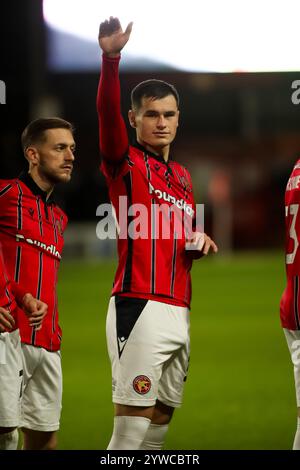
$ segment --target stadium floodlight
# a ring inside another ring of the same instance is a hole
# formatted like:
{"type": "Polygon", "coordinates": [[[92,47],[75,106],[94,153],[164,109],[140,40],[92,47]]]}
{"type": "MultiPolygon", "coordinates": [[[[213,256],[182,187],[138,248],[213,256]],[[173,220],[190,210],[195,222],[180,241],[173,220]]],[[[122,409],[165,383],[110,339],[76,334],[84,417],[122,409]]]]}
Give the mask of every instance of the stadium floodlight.
{"type": "MultiPolygon", "coordinates": [[[[296,0],[289,0],[274,2],[270,0],[225,0],[193,0],[177,3],[172,0],[152,0],[146,10],[144,4],[138,0],[131,0],[127,2],[120,0],[101,1],[97,0],[44,0],[44,14],[46,22],[54,29],[88,41],[96,42],[99,23],[110,16],[118,16],[125,27],[129,21],[134,21],[133,40],[127,45],[126,54],[162,63],[181,70],[192,71],[232,72],[239,71],[251,72],[266,71],[293,71],[300,70],[300,64],[296,48],[298,40],[298,19],[300,11],[300,3],[296,0]]],[[[98,63],[98,57],[94,60],[98,63]]]]}

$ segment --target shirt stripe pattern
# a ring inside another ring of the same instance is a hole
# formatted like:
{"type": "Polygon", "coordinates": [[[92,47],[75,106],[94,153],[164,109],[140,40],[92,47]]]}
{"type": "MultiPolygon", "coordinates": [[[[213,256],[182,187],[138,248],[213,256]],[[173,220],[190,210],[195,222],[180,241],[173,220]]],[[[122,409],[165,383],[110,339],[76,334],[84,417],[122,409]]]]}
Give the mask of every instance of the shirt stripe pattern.
{"type": "Polygon", "coordinates": [[[174,239],[173,250],[172,264],[171,281],[170,292],[171,297],[173,297],[174,293],[174,286],[176,274],[176,264],[177,246],[177,239],[175,235],[174,239]]]}
{"type": "MultiPolygon", "coordinates": [[[[122,291],[126,292],[130,290],[132,275],[132,271],[133,249],[133,240],[131,236],[127,236],[127,241],[128,245],[127,254],[126,264],[125,268],[123,281],[122,286],[122,291]]],[[[131,172],[128,172],[123,178],[124,183],[126,188],[127,196],[127,214],[128,214],[128,209],[132,204],[132,177],[131,172]]],[[[134,217],[127,215],[128,220],[127,228],[130,224],[134,219],[134,217]]]]}
{"type": "Polygon", "coordinates": [[[297,327],[298,331],[300,329],[300,325],[299,308],[299,276],[295,276],[294,279],[294,307],[295,323],[297,327]]]}
{"type": "Polygon", "coordinates": [[[152,199],[151,214],[151,272],[150,276],[151,282],[151,288],[150,290],[151,294],[155,294],[155,289],[156,267],[156,218],[157,214],[156,207],[156,203],[155,199],[152,199]]]}
{"type": "Polygon", "coordinates": [[[15,282],[19,283],[20,274],[21,260],[22,252],[22,248],[21,246],[17,246],[16,253],[15,271],[14,278],[15,282]]]}
{"type": "Polygon", "coordinates": [[[37,198],[36,201],[37,209],[38,213],[39,225],[40,235],[43,236],[43,228],[42,217],[41,206],[41,202],[40,198],[37,198]]]}
{"type": "Polygon", "coordinates": [[[147,154],[144,153],[144,158],[146,169],[148,181],[151,181],[151,172],[149,163],[147,154]]]}
{"type": "Polygon", "coordinates": [[[12,186],[13,185],[9,184],[0,191],[0,197],[4,196],[12,187],[12,186]]]}
{"type": "Polygon", "coordinates": [[[21,187],[19,183],[17,183],[18,191],[17,211],[17,230],[22,230],[22,200],[23,192],[21,187]]]}

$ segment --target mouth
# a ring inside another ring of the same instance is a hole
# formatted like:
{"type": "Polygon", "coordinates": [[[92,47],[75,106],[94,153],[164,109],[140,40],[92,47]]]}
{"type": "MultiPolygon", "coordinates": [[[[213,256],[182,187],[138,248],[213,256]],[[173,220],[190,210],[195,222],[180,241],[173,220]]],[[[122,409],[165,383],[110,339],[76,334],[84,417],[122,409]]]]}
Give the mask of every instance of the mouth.
{"type": "Polygon", "coordinates": [[[160,137],[165,137],[169,136],[169,133],[161,132],[155,132],[154,135],[160,137]]]}
{"type": "Polygon", "coordinates": [[[66,171],[72,172],[73,168],[73,166],[71,165],[66,165],[62,166],[62,169],[66,171]]]}

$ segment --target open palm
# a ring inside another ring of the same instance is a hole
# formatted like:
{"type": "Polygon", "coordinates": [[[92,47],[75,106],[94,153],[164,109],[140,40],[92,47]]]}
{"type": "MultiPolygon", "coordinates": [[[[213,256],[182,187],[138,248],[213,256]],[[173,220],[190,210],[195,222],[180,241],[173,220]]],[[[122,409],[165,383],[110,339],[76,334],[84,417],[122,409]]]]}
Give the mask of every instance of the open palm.
{"type": "Polygon", "coordinates": [[[118,55],[128,41],[131,33],[133,23],[132,22],[128,24],[126,30],[123,32],[119,19],[114,17],[110,17],[109,19],[104,22],[100,23],[99,34],[99,44],[103,52],[107,55],[118,55]]]}

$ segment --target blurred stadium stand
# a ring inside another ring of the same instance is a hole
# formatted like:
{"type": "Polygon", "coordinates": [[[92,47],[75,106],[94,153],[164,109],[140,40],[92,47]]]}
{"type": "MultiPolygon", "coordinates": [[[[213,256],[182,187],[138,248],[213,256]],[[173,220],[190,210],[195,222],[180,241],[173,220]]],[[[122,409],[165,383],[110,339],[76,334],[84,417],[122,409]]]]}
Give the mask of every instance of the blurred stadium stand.
{"type": "MultiPolygon", "coordinates": [[[[221,250],[271,248],[282,246],[284,217],[283,196],[287,179],[300,148],[300,107],[291,103],[291,85],[293,80],[300,79],[300,73],[204,74],[176,72],[159,72],[155,76],[175,84],[181,96],[181,115],[177,141],[172,148],[172,155],[190,169],[193,178],[196,201],[205,204],[205,221],[208,234],[213,229],[221,250]],[[227,175],[226,200],[214,196],[220,172],[227,175]],[[214,227],[219,224],[216,212],[225,212],[232,223],[223,231],[214,227]]],[[[105,256],[115,252],[111,247],[114,242],[100,242],[96,237],[96,210],[99,204],[108,200],[107,192],[103,178],[98,170],[99,165],[97,119],[95,105],[98,75],[94,73],[54,73],[48,70],[46,64],[47,39],[42,14],[42,2],[38,0],[11,1],[3,5],[1,17],[5,19],[1,34],[6,47],[2,54],[0,79],[5,81],[7,88],[7,104],[0,107],[1,119],[0,148],[0,176],[4,178],[15,177],[26,165],[20,146],[20,134],[29,120],[42,116],[55,114],[73,122],[76,128],[77,160],[72,182],[66,186],[57,188],[57,195],[70,218],[70,228],[66,236],[66,255],[105,256]]],[[[150,77],[149,73],[126,73],[121,76],[122,95],[124,115],[129,107],[130,91],[136,83],[150,77]]]]}

